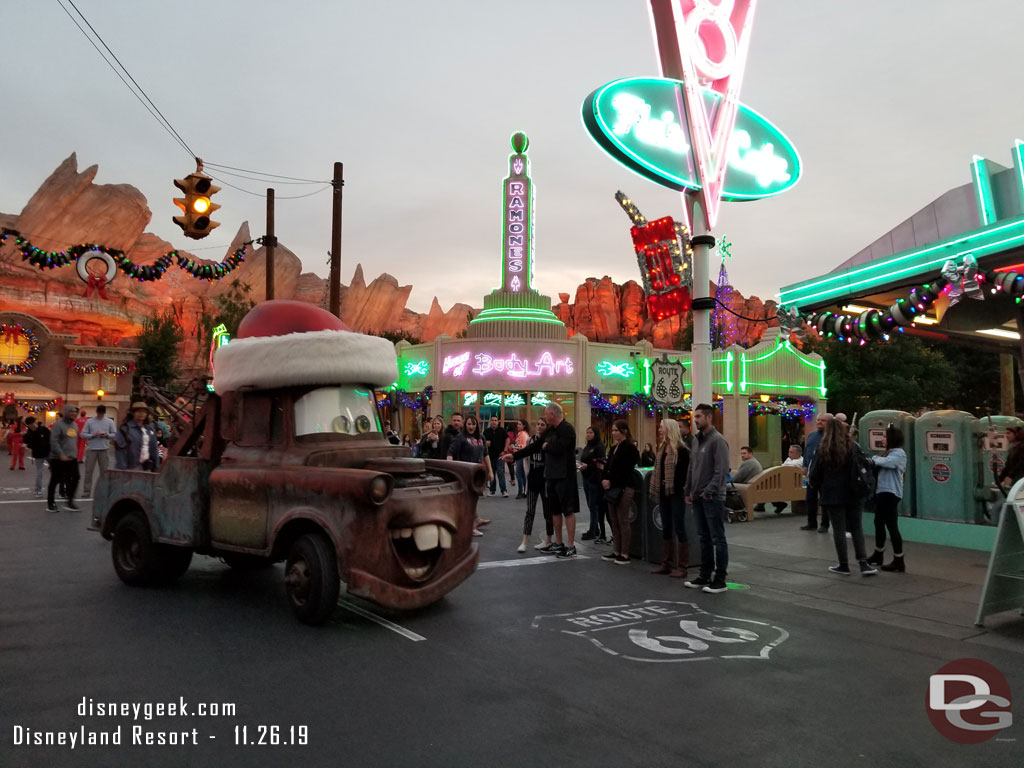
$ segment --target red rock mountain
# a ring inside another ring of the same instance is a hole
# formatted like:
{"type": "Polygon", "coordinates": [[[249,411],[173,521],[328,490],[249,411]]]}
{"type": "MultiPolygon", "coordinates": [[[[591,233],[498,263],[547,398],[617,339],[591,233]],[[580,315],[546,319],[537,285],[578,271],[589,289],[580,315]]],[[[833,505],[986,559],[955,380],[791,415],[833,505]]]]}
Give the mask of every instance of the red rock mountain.
{"type": "MultiPolygon", "coordinates": [[[[106,289],[107,297],[85,296],[86,288],[73,265],[45,271],[24,261],[10,239],[0,251],[0,311],[22,311],[42,319],[54,332],[78,334],[80,345],[130,345],[141,330],[143,320],[156,310],[171,309],[186,334],[184,360],[201,367],[206,343],[198,338],[200,317],[214,310],[213,299],[228,288],[233,277],[251,286],[251,296],[261,298],[265,293],[265,250],[259,246],[247,253],[242,264],[224,281],[201,281],[172,266],[160,281],[138,282],[120,272],[106,289]]],[[[95,185],[96,165],[79,173],[75,154],[70,155],[37,190],[20,215],[0,214],[0,226],[17,229],[38,248],[57,250],[79,243],[94,242],[123,250],[136,265],[151,264],[174,247],[144,230],[153,216],[143,195],[130,185],[95,185]]],[[[659,347],[672,348],[674,336],[685,328],[686,317],[676,317],[656,323],[647,317],[643,290],[634,280],[618,286],[607,276],[600,279],[588,278],[577,288],[573,302],[569,293],[559,293],[560,302],[553,309],[573,333],[582,333],[593,341],[633,343],[644,337],[659,347]]],[[[341,287],[342,319],[353,329],[370,333],[401,332],[426,342],[441,334],[457,336],[479,310],[458,302],[445,312],[436,297],[425,315],[405,308],[412,286],[401,286],[396,278],[384,272],[367,285],[360,264],[350,285],[341,287]]],[[[275,256],[275,293],[278,298],[294,299],[327,306],[327,280],[303,271],[299,258],[280,244],[275,256]]],[[[738,314],[750,318],[775,317],[775,302],[743,297],[736,292],[729,305],[738,314]]],[[[739,320],[737,341],[747,345],[756,342],[769,324],[739,320]]],[[[238,230],[225,257],[253,237],[246,222],[238,230]]],[[[208,260],[180,251],[200,263],[216,263],[220,259],[208,260]]]]}

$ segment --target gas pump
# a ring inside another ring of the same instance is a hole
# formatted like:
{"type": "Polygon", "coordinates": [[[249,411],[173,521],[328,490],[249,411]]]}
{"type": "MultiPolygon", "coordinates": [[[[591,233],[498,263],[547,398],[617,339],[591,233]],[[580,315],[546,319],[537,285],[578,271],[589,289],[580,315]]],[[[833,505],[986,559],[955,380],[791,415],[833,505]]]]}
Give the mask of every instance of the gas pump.
{"type": "MultiPolygon", "coordinates": [[[[1024,421],[1013,416],[991,415],[980,419],[977,424],[978,433],[977,438],[981,455],[981,475],[978,485],[992,489],[987,498],[992,510],[991,502],[1000,502],[1006,497],[996,484],[995,478],[1005,465],[1010,446],[1007,431],[1012,427],[1024,427],[1024,421]]],[[[996,515],[986,516],[986,523],[997,524],[996,515]]]]}
{"type": "Polygon", "coordinates": [[[885,432],[890,424],[901,430],[904,437],[903,448],[907,456],[907,465],[904,478],[903,496],[897,510],[901,516],[916,516],[916,468],[914,460],[915,454],[915,417],[906,412],[890,410],[870,411],[859,420],[858,438],[861,448],[869,455],[880,455],[885,451],[884,438],[885,432]]]}
{"type": "Polygon", "coordinates": [[[917,511],[920,517],[950,521],[976,523],[985,522],[986,501],[991,493],[991,482],[984,477],[988,470],[982,465],[979,420],[970,414],[962,411],[945,410],[922,414],[915,423],[916,455],[914,459],[916,475],[917,511]]]}

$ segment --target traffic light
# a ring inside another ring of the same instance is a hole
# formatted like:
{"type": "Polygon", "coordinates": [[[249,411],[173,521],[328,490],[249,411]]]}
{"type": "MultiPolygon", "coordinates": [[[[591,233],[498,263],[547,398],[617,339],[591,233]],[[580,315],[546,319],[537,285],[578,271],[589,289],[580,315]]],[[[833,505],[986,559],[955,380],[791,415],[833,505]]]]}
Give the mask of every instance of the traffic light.
{"type": "Polygon", "coordinates": [[[210,215],[222,206],[211,202],[212,196],[222,188],[213,185],[211,178],[198,170],[182,179],[174,180],[174,184],[182,191],[185,197],[173,199],[174,204],[181,209],[183,215],[173,217],[173,221],[181,227],[186,237],[200,240],[221,224],[211,220],[210,215]]]}

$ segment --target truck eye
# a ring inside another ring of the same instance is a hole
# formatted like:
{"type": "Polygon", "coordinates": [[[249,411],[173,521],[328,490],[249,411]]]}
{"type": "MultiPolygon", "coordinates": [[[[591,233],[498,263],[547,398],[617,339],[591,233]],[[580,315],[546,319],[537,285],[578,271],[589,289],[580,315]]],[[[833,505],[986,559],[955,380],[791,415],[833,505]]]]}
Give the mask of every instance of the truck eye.
{"type": "Polygon", "coordinates": [[[346,415],[339,415],[332,420],[332,428],[334,432],[348,434],[351,432],[351,421],[346,415]]]}
{"type": "Polygon", "coordinates": [[[356,430],[358,434],[363,434],[371,430],[371,423],[369,419],[366,415],[361,415],[356,418],[356,430]]]}

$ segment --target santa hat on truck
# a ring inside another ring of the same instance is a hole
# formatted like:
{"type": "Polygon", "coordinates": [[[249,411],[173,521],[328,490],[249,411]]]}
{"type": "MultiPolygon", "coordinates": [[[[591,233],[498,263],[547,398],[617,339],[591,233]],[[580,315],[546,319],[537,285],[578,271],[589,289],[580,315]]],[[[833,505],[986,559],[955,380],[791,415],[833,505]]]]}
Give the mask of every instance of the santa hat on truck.
{"type": "Polygon", "coordinates": [[[397,381],[397,358],[393,344],[386,339],[353,332],[339,319],[325,310],[301,301],[271,300],[256,305],[241,321],[237,335],[214,353],[214,384],[216,392],[227,392],[250,386],[259,389],[273,389],[291,386],[353,384],[386,387],[397,381]]]}

